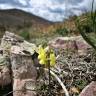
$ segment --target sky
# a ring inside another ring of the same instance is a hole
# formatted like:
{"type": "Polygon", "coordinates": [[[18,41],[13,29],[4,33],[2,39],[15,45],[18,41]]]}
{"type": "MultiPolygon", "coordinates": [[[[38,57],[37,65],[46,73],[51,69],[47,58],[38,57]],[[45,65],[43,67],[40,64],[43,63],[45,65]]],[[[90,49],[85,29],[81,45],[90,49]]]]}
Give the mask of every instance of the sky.
{"type": "MultiPolygon", "coordinates": [[[[0,0],[0,9],[10,9],[15,8],[23,10],[29,12],[33,14],[44,18],[51,21],[61,21],[69,17],[70,16],[75,15],[79,15],[87,11],[90,11],[92,7],[92,0],[0,0]]],[[[96,1],[96,0],[94,0],[94,7],[95,9],[96,1]]]]}

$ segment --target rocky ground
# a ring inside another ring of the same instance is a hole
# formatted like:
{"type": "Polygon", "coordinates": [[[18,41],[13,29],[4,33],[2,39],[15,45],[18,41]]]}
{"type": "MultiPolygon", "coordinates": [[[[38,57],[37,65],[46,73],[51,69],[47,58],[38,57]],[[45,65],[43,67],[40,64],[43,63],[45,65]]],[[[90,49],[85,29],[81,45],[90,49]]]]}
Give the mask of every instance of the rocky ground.
{"type": "MultiPolygon", "coordinates": [[[[55,68],[56,69],[53,69],[56,74],[58,74],[58,77],[61,78],[61,79],[67,88],[69,92],[70,96],[94,96],[95,91],[92,91],[94,86],[95,86],[95,83],[93,82],[92,81],[96,81],[96,54],[95,50],[93,50],[91,46],[87,44],[81,36],[76,36],[78,37],[71,37],[60,38],[62,37],[56,38],[56,39],[49,42],[49,44],[55,51],[56,55],[59,55],[55,68]],[[89,89],[85,88],[88,84],[89,85],[89,89]],[[91,84],[90,84],[91,82],[93,83],[91,84]],[[85,90],[86,89],[88,90],[85,90]],[[86,93],[88,94],[85,94],[86,93]]],[[[60,85],[56,80],[57,79],[51,78],[51,86],[52,96],[65,96],[63,91],[60,85]]],[[[40,91],[41,95],[44,94],[43,96],[47,96],[47,92],[45,91],[46,89],[42,91],[40,91]]],[[[48,80],[45,79],[46,83],[48,80]]],[[[48,83],[44,84],[47,85],[47,84],[48,83]]]]}
{"type": "MultiPolygon", "coordinates": [[[[6,32],[7,33],[3,36],[0,49],[0,96],[12,96],[12,94],[7,95],[8,91],[7,89],[9,86],[8,87],[9,83],[11,88],[10,88],[9,92],[13,93],[13,96],[36,96],[36,94],[39,96],[49,96],[49,89],[48,91],[49,85],[49,77],[48,72],[47,72],[41,67],[37,65],[34,65],[34,63],[37,63],[32,59],[33,53],[34,55],[34,50],[36,50],[36,46],[33,44],[26,41],[22,38],[12,33],[6,32]],[[1,90],[5,90],[3,89],[7,90],[7,92],[1,92],[1,90]]],[[[95,82],[96,80],[96,54],[94,50],[85,42],[81,36],[76,36],[78,37],[72,37],[70,40],[70,37],[65,38],[56,38],[56,39],[49,42],[49,46],[54,49],[56,56],[58,56],[55,67],[50,69],[56,74],[57,74],[66,87],[70,95],[71,96],[96,96],[96,88],[94,80],[95,82]],[[84,88],[88,85],[90,85],[86,88],[84,88]]],[[[62,88],[55,78],[51,76],[50,88],[51,96],[64,96],[65,92],[62,89],[62,88]]]]}
{"type": "MultiPolygon", "coordinates": [[[[61,79],[67,88],[69,92],[70,96],[89,96],[87,95],[80,95],[80,94],[83,89],[84,88],[93,81],[95,81],[96,79],[96,55],[93,50],[89,49],[91,50],[88,50],[88,54],[87,54],[84,56],[80,56],[77,54],[69,52],[68,53],[63,51],[60,54],[60,56],[57,61],[56,69],[54,69],[54,71],[57,75],[58,73],[58,77],[61,78],[61,79]]],[[[57,79],[52,78],[51,83],[51,87],[52,85],[51,90],[53,95],[51,96],[65,96],[63,91],[61,87],[56,80],[57,79]]],[[[41,91],[42,94],[47,94],[47,92],[45,93],[44,89],[43,91],[41,91]]],[[[88,95],[91,96],[96,96],[94,95],[88,95]]],[[[42,96],[47,96],[48,95],[44,95],[42,96]]],[[[46,78],[45,81],[47,82],[46,78]]],[[[44,84],[47,85],[47,84],[48,83],[44,84]]],[[[39,95],[41,96],[43,95],[39,95]]]]}

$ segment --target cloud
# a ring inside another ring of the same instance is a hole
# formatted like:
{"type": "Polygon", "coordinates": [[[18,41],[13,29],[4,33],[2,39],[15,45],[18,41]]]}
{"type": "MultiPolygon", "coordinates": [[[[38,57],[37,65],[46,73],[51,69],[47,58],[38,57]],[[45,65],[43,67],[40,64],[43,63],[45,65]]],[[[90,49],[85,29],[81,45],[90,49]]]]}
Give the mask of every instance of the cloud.
{"type": "MultiPolygon", "coordinates": [[[[68,16],[73,15],[78,15],[85,11],[86,10],[90,11],[91,10],[92,0],[0,0],[0,9],[3,9],[7,8],[5,9],[16,8],[21,9],[29,12],[42,17],[49,20],[54,21],[61,21],[65,19],[66,18],[68,18],[68,16]]],[[[95,0],[94,5],[95,7],[96,3],[96,0],[95,0]]]]}
{"type": "Polygon", "coordinates": [[[23,0],[16,0],[18,1],[15,0],[15,1],[20,3],[21,5],[26,6],[27,5],[27,1],[23,0]]]}

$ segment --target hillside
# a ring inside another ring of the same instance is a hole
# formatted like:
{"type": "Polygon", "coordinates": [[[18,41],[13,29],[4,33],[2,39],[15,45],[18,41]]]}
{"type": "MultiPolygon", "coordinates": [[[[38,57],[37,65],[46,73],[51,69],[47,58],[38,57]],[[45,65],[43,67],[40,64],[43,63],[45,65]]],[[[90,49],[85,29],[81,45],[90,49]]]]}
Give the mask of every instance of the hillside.
{"type": "Polygon", "coordinates": [[[48,27],[53,23],[42,18],[26,12],[21,10],[15,9],[9,9],[7,10],[0,10],[0,32],[5,31],[3,30],[8,30],[13,32],[20,31],[26,29],[26,31],[28,31],[32,32],[33,30],[37,32],[37,30],[44,32],[43,31],[43,30],[47,30],[47,26],[48,27]]]}
{"type": "MultiPolygon", "coordinates": [[[[86,12],[88,13],[84,13],[79,16],[75,16],[69,17],[70,18],[63,21],[64,22],[55,23],[54,25],[55,27],[53,28],[60,29],[65,29],[63,28],[67,29],[70,35],[80,35],[80,33],[78,29],[77,28],[77,23],[76,25],[77,19],[77,17],[80,22],[81,27],[84,27],[86,30],[88,32],[92,31],[92,27],[93,27],[92,23],[93,21],[94,24],[95,20],[92,21],[92,17],[91,18],[92,13],[90,12],[86,12]],[[85,28],[85,27],[86,27],[87,28],[85,28]]],[[[96,13],[93,13],[93,16],[96,14],[96,13]]],[[[94,19],[95,18],[93,18],[93,19],[94,19]]],[[[80,27],[80,26],[79,25],[79,27],[80,27]]]]}
{"type": "Polygon", "coordinates": [[[38,25],[44,25],[42,26],[46,25],[45,26],[50,24],[52,23],[48,21],[43,19],[44,18],[39,17],[34,15],[21,10],[15,9],[10,9],[8,10],[0,10],[0,24],[3,23],[6,25],[11,23],[15,22],[14,25],[18,25],[16,24],[20,25],[24,23],[25,21],[25,23],[28,22],[32,23],[33,25],[37,24],[38,21],[38,25]]]}
{"type": "MultiPolygon", "coordinates": [[[[25,37],[25,39],[30,37],[31,38],[45,36],[51,36],[57,33],[57,35],[60,34],[58,35],[62,35],[62,32],[64,36],[66,34],[64,33],[66,30],[70,33],[68,34],[74,35],[78,35],[79,33],[75,25],[75,16],[71,17],[68,19],[61,22],[54,22],[54,23],[44,19],[40,17],[36,16],[32,14],[21,10],[15,9],[10,9],[6,10],[0,10],[0,35],[2,36],[4,34],[5,30],[9,31],[14,32],[24,37],[25,37]]],[[[84,20],[82,19],[86,17],[83,17],[88,13],[84,14],[78,17],[82,18],[80,19],[82,20],[84,20]]]]}

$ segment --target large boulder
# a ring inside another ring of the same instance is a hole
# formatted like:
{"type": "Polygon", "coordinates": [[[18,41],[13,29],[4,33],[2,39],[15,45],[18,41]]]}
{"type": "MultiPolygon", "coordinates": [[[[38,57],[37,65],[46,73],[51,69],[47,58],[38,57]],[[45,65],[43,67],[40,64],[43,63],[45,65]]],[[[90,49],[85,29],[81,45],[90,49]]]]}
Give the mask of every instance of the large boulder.
{"type": "Polygon", "coordinates": [[[72,51],[76,50],[77,52],[78,50],[79,55],[83,55],[86,54],[88,48],[89,49],[92,47],[81,37],[83,36],[74,36],[72,37],[58,37],[53,40],[49,42],[49,46],[57,49],[62,49],[72,51]]]}
{"type": "Polygon", "coordinates": [[[6,31],[2,39],[1,38],[0,54],[0,86],[4,86],[10,83],[14,84],[13,85],[13,96],[36,96],[36,91],[34,91],[36,86],[37,71],[36,68],[33,63],[32,56],[36,50],[37,48],[35,44],[30,43],[26,41],[21,37],[7,31],[6,31]]]}
{"type": "Polygon", "coordinates": [[[14,48],[12,48],[11,55],[11,63],[12,65],[13,79],[14,77],[13,82],[13,90],[17,91],[13,93],[13,96],[36,96],[36,90],[35,92],[36,87],[36,83],[37,73],[36,69],[33,64],[32,60],[31,55],[20,54],[22,53],[22,52],[21,51],[22,50],[18,50],[18,51],[17,50],[15,45],[15,49],[14,48]],[[15,50],[13,51],[13,49],[15,50]],[[17,52],[17,54],[15,53],[17,52]],[[18,53],[20,52],[21,52],[21,53],[18,53]]]}
{"type": "Polygon", "coordinates": [[[10,55],[10,50],[12,46],[18,46],[23,50],[21,51],[26,51],[30,53],[31,55],[34,54],[34,50],[36,50],[36,48],[37,48],[35,44],[30,43],[26,41],[21,37],[17,35],[13,34],[15,33],[11,33],[7,31],[6,31],[1,41],[1,47],[3,50],[3,54],[10,55]]]}

